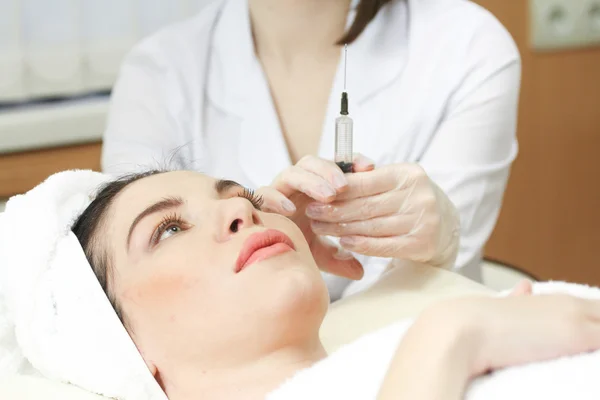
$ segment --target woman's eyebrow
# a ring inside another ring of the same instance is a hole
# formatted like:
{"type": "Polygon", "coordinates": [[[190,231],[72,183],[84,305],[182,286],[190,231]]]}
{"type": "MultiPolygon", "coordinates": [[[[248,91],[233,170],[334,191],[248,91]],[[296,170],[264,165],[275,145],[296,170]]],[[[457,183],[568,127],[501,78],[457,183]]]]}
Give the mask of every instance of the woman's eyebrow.
{"type": "Polygon", "coordinates": [[[129,246],[132,234],[136,226],[145,218],[150,215],[167,210],[179,207],[184,204],[183,198],[178,197],[170,197],[157,202],[149,206],[136,217],[130,227],[127,239],[127,249],[129,246]]]}
{"type": "Polygon", "coordinates": [[[231,180],[217,180],[214,187],[216,192],[220,197],[227,192],[227,190],[233,187],[242,188],[243,188],[243,186],[236,182],[231,180]]]}

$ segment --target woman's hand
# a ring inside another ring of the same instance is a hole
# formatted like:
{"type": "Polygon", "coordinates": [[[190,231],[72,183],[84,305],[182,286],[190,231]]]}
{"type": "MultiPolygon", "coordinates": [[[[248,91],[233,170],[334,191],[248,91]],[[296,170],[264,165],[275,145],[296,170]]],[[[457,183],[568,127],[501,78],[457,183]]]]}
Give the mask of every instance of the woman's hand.
{"type": "Polygon", "coordinates": [[[345,175],[349,185],[336,196],[334,201],[329,198],[325,201],[312,197],[319,201],[307,205],[306,213],[310,219],[313,232],[322,235],[336,236],[341,238],[340,243],[346,249],[363,255],[407,259],[436,266],[453,266],[458,250],[460,224],[458,214],[454,206],[440,188],[432,182],[422,168],[415,164],[397,164],[386,166],[373,170],[372,163],[359,154],[356,158],[356,165],[371,165],[370,169],[364,168],[356,173],[345,175]]]}
{"type": "MultiPolygon", "coordinates": [[[[311,156],[303,157],[296,165],[285,170],[277,176],[271,186],[260,189],[256,192],[264,198],[263,209],[267,211],[273,211],[289,217],[302,230],[317,264],[321,270],[337,275],[356,280],[361,279],[364,273],[362,265],[357,261],[351,253],[335,245],[325,238],[317,235],[311,228],[311,223],[306,214],[306,206],[315,201],[324,204],[334,201],[338,195],[348,189],[347,177],[335,163],[311,156]]],[[[356,163],[354,168],[360,171],[372,169],[372,164],[366,165],[356,163]]]]}
{"type": "Polygon", "coordinates": [[[562,295],[549,295],[531,296],[531,283],[523,282],[516,287],[508,298],[463,298],[440,303],[426,310],[414,323],[403,338],[389,369],[378,398],[382,400],[401,398],[438,399],[462,399],[469,380],[493,370],[563,357],[600,349],[600,301],[583,299],[562,295]]]}

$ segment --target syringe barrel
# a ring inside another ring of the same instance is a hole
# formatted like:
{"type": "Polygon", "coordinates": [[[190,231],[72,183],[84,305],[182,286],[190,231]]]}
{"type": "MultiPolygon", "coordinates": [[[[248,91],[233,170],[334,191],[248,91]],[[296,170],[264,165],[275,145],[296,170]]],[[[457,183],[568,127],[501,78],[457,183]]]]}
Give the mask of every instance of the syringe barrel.
{"type": "Polygon", "coordinates": [[[353,162],[353,120],[349,117],[345,115],[340,115],[335,122],[335,162],[342,167],[342,166],[351,167],[353,162]]]}

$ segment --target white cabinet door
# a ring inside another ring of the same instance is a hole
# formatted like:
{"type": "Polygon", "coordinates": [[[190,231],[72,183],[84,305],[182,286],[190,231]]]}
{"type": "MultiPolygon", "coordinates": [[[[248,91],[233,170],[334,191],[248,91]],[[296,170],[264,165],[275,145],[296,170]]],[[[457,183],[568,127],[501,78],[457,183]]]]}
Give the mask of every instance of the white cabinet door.
{"type": "Polygon", "coordinates": [[[188,4],[186,4],[187,8],[187,15],[193,15],[197,13],[206,5],[210,3],[215,0],[182,0],[188,4]]]}
{"type": "Polygon", "coordinates": [[[0,102],[11,102],[21,100],[25,98],[25,89],[23,85],[23,78],[22,73],[23,69],[22,58],[21,38],[20,15],[20,0],[0,0],[0,102]]]}
{"type": "Polygon", "coordinates": [[[111,88],[117,76],[119,67],[124,56],[139,38],[139,32],[136,8],[136,0],[79,0],[81,5],[83,54],[85,77],[85,85],[88,90],[105,90],[111,88]]]}
{"type": "Polygon", "coordinates": [[[29,95],[34,97],[57,96],[70,95],[82,92],[83,88],[79,34],[80,21],[79,16],[79,9],[77,0],[21,0],[24,61],[24,81],[29,95]]]}
{"type": "Polygon", "coordinates": [[[182,0],[138,0],[137,8],[138,10],[138,18],[140,31],[140,35],[143,37],[147,36],[155,32],[161,28],[169,24],[180,20],[182,15],[186,14],[186,3],[182,0]]]}

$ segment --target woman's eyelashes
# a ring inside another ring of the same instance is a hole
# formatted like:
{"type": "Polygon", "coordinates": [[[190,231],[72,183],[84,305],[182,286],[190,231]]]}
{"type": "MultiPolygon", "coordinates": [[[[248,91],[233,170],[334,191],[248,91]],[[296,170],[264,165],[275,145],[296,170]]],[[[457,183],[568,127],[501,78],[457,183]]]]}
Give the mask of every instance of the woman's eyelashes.
{"type": "MultiPolygon", "coordinates": [[[[175,213],[165,215],[152,234],[150,241],[150,246],[156,246],[162,241],[169,238],[190,228],[190,224],[186,223],[180,215],[175,213]]],[[[256,209],[260,211],[264,200],[261,196],[255,194],[253,190],[246,188],[244,188],[242,192],[236,193],[237,197],[241,197],[247,199],[252,205],[256,209]]]]}
{"type": "Polygon", "coordinates": [[[153,246],[157,245],[160,242],[176,234],[188,229],[188,226],[178,214],[167,214],[161,221],[155,230],[151,238],[150,244],[153,246]]]}
{"type": "Polygon", "coordinates": [[[263,197],[259,195],[256,195],[254,191],[252,189],[244,188],[242,192],[237,194],[239,198],[240,197],[247,199],[252,204],[254,208],[260,211],[264,201],[263,197]]]}

